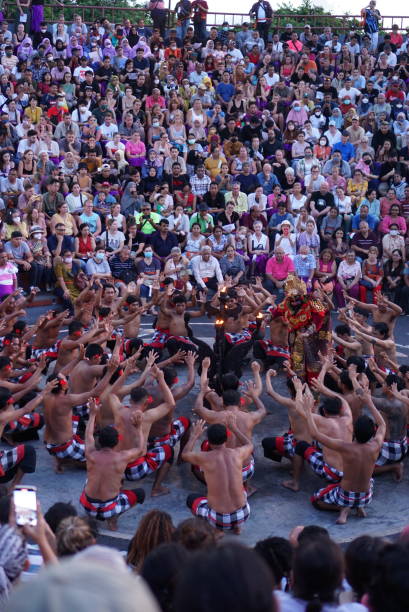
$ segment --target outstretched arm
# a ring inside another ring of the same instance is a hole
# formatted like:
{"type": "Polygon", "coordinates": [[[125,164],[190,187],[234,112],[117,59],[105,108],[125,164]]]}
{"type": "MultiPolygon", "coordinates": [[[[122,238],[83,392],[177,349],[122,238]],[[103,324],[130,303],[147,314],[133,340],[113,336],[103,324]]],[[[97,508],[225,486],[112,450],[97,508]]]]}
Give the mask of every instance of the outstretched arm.
{"type": "Polygon", "coordinates": [[[282,395],[278,393],[273,389],[271,379],[273,377],[277,374],[275,370],[271,369],[267,371],[266,378],[266,390],[269,395],[278,403],[286,407],[287,409],[293,406],[294,401],[290,398],[282,395]]]}

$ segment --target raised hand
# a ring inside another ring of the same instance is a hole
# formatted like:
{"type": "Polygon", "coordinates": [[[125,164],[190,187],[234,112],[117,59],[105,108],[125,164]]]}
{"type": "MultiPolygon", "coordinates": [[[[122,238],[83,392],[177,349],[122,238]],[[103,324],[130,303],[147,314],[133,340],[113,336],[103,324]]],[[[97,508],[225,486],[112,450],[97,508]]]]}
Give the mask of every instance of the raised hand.
{"type": "Polygon", "coordinates": [[[193,367],[195,362],[197,359],[197,354],[191,351],[188,351],[184,359],[186,364],[187,365],[193,367]]]}

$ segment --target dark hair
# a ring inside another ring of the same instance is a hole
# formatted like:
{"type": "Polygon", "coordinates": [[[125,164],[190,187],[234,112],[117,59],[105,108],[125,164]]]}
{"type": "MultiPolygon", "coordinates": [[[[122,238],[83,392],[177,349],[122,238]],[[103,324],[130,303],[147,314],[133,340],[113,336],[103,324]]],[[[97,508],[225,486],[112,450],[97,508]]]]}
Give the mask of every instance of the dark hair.
{"type": "Polygon", "coordinates": [[[99,344],[94,343],[90,343],[87,347],[85,351],[85,357],[89,359],[90,359],[97,356],[102,356],[104,352],[102,348],[99,344]]]}
{"type": "Polygon", "coordinates": [[[347,357],[346,363],[347,367],[350,365],[356,365],[357,369],[357,373],[361,373],[365,372],[366,368],[365,360],[361,357],[352,355],[354,356],[347,357]]]}
{"type": "Polygon", "coordinates": [[[349,326],[345,324],[341,324],[341,325],[336,326],[335,329],[336,334],[341,335],[351,335],[351,330],[349,326]]]}
{"type": "Polygon", "coordinates": [[[223,391],[222,396],[224,406],[238,406],[240,403],[240,393],[236,390],[231,389],[229,390],[223,391]]]}
{"type": "Polygon", "coordinates": [[[353,385],[351,380],[349,374],[348,370],[343,370],[340,374],[340,381],[348,390],[352,391],[353,389],[353,385]]]}
{"type": "Polygon", "coordinates": [[[367,442],[375,435],[376,427],[374,422],[369,416],[365,415],[361,415],[355,422],[354,427],[354,437],[358,443],[363,444],[367,442]]]}
{"type": "Polygon", "coordinates": [[[57,502],[51,506],[44,515],[44,518],[53,532],[55,533],[61,521],[66,518],[72,516],[77,516],[77,510],[71,503],[57,502]]]}
{"type": "Polygon", "coordinates": [[[182,573],[188,564],[189,554],[182,545],[175,542],[171,542],[162,544],[152,550],[146,558],[141,569],[140,574],[147,583],[158,603],[162,612],[170,612],[174,610],[173,604],[174,594],[181,577],[182,573]]]}
{"type": "Polygon", "coordinates": [[[164,377],[165,381],[168,386],[172,385],[177,377],[177,371],[175,367],[167,366],[163,369],[164,377]]]}
{"type": "Polygon", "coordinates": [[[131,401],[135,403],[139,403],[146,399],[148,395],[147,390],[142,387],[137,387],[133,389],[132,390],[130,394],[131,401]]]}
{"type": "Polygon", "coordinates": [[[283,578],[290,575],[292,564],[293,551],[290,543],[287,539],[280,537],[271,537],[257,542],[253,550],[262,557],[272,572],[274,579],[274,584],[278,586],[281,584],[283,578]]]}
{"type": "Polygon", "coordinates": [[[12,398],[12,394],[10,390],[4,387],[0,387],[0,410],[4,409],[7,405],[8,401],[12,398]]]}
{"type": "Polygon", "coordinates": [[[106,426],[100,430],[99,435],[99,442],[101,448],[113,448],[117,445],[119,436],[117,430],[112,426],[106,426]]]}
{"type": "Polygon", "coordinates": [[[80,321],[74,319],[69,325],[68,328],[68,333],[69,335],[77,331],[82,331],[84,326],[83,325],[80,321]]]}
{"type": "Polygon", "coordinates": [[[306,612],[321,612],[323,602],[333,602],[335,591],[341,586],[343,574],[343,556],[340,547],[329,538],[318,537],[299,546],[295,551],[293,567],[293,590],[294,596],[307,601],[306,612]]]}
{"type": "Polygon", "coordinates": [[[402,378],[395,374],[388,374],[385,379],[384,382],[386,386],[390,387],[394,384],[398,385],[397,386],[397,390],[400,391],[402,390],[406,387],[402,378]]]}
{"type": "Polygon", "coordinates": [[[227,544],[219,548],[202,551],[193,556],[189,564],[185,567],[176,589],[175,598],[175,609],[179,612],[208,612],[211,608],[213,612],[225,612],[230,609],[236,612],[275,612],[277,606],[272,593],[272,575],[264,561],[253,551],[237,544],[227,544]]]}
{"type": "Polygon", "coordinates": [[[387,324],[383,322],[378,322],[373,324],[373,330],[378,332],[380,334],[385,338],[389,337],[389,332],[390,332],[389,328],[387,324]]]}
{"type": "Polygon", "coordinates": [[[216,546],[218,537],[217,532],[208,522],[196,517],[184,520],[177,526],[173,534],[173,541],[180,543],[189,551],[195,551],[207,548],[212,548],[216,546]]]}
{"type": "Polygon", "coordinates": [[[319,538],[325,538],[330,539],[329,533],[327,529],[318,525],[306,525],[299,534],[297,539],[298,545],[306,544],[306,543],[315,541],[319,538]]]}
{"type": "Polygon", "coordinates": [[[408,609],[409,591],[409,583],[408,579],[409,571],[409,547],[397,543],[386,545],[377,557],[377,562],[375,566],[368,592],[369,596],[370,609],[374,612],[404,612],[408,609]]]}
{"type": "Polygon", "coordinates": [[[221,386],[224,391],[229,390],[237,390],[239,386],[240,382],[239,378],[234,374],[232,373],[227,373],[222,376],[221,381],[221,386]]]}
{"type": "Polygon", "coordinates": [[[207,437],[210,444],[218,446],[226,442],[227,438],[227,430],[225,425],[221,424],[213,424],[208,427],[207,432],[207,437]]]}
{"type": "Polygon", "coordinates": [[[329,415],[339,415],[341,411],[342,407],[342,400],[338,397],[328,397],[323,400],[321,406],[324,412],[329,415]]]}
{"type": "Polygon", "coordinates": [[[363,535],[356,538],[349,544],[345,552],[345,572],[348,582],[354,591],[359,602],[368,590],[374,571],[379,551],[383,548],[384,543],[381,539],[367,535],[363,535]]]}

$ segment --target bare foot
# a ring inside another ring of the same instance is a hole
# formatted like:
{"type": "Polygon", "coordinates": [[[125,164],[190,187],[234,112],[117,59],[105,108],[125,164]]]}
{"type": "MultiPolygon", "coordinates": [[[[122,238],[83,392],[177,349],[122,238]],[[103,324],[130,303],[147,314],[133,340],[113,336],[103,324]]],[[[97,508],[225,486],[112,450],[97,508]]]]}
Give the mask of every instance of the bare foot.
{"type": "Polygon", "coordinates": [[[362,508],[357,508],[356,511],[357,516],[361,518],[366,518],[367,514],[365,510],[362,508]]]}
{"type": "Polygon", "coordinates": [[[394,479],[398,482],[402,481],[404,468],[403,462],[400,462],[396,464],[394,471],[395,475],[394,474],[394,479]]]}
{"type": "Polygon", "coordinates": [[[342,508],[342,509],[340,512],[338,519],[336,520],[336,524],[345,524],[347,521],[350,509],[351,508],[342,508]]]}
{"type": "Polygon", "coordinates": [[[167,488],[162,486],[159,486],[151,490],[151,496],[154,497],[162,496],[166,495],[170,493],[170,489],[167,488]]]}
{"type": "Polygon", "coordinates": [[[117,526],[118,520],[118,519],[116,516],[109,519],[107,519],[107,526],[109,530],[113,531],[117,531],[118,529],[118,524],[117,526]]]}
{"type": "Polygon", "coordinates": [[[257,492],[257,488],[253,486],[248,483],[246,483],[245,490],[246,488],[247,498],[248,498],[255,494],[257,492]]]}
{"type": "Polygon", "coordinates": [[[293,491],[294,492],[298,492],[300,487],[299,488],[299,484],[296,481],[292,480],[287,480],[289,481],[284,481],[281,483],[283,487],[284,487],[293,491]]]}

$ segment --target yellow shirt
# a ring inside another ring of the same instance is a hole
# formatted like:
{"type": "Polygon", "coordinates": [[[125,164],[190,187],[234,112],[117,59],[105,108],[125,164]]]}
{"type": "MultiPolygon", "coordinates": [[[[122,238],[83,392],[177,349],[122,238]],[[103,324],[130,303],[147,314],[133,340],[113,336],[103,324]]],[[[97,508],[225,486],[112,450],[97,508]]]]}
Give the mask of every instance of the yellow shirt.
{"type": "Polygon", "coordinates": [[[31,106],[27,106],[24,112],[25,116],[27,116],[33,124],[37,124],[39,121],[42,114],[42,110],[40,107],[36,107],[32,108],[31,106]]]}
{"type": "Polygon", "coordinates": [[[26,223],[23,221],[19,223],[10,225],[6,224],[5,225],[5,239],[10,241],[12,232],[16,231],[20,231],[22,234],[24,238],[28,238],[28,231],[26,223]]]}
{"type": "Polygon", "coordinates": [[[204,165],[206,169],[209,173],[212,180],[214,180],[220,173],[222,164],[227,163],[225,158],[222,156],[219,157],[219,159],[215,159],[211,156],[205,160],[204,165]]]}
{"type": "Polygon", "coordinates": [[[64,224],[65,228],[65,235],[69,236],[73,236],[74,232],[73,217],[70,213],[67,214],[65,218],[60,215],[56,212],[52,217],[52,221],[56,223],[56,224],[60,223],[64,224]]]}

